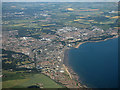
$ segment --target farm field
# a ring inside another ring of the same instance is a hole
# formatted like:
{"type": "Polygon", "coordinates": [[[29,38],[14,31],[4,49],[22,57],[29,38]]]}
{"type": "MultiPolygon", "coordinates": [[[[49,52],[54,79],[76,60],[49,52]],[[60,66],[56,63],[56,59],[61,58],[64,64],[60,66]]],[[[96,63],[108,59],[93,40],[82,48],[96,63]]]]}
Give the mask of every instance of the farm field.
{"type": "Polygon", "coordinates": [[[32,73],[21,73],[15,72],[3,71],[3,75],[5,75],[5,77],[3,77],[3,86],[1,87],[6,88],[24,88],[35,85],[40,87],[40,84],[42,89],[42,87],[45,88],[62,88],[62,86],[58,84],[54,81],[52,80],[48,77],[44,75],[39,73],[34,73],[36,74],[32,73]]]}

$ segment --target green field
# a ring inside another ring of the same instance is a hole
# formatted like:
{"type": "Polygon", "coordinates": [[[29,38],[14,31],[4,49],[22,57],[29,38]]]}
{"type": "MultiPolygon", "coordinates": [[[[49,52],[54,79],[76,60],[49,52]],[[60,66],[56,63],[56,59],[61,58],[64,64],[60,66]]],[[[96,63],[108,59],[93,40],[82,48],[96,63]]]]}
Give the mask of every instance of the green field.
{"type": "Polygon", "coordinates": [[[38,86],[42,88],[64,88],[62,87],[64,86],[60,85],[54,81],[52,80],[48,77],[40,73],[22,73],[12,72],[4,71],[3,74],[4,75],[6,76],[4,77],[3,78],[2,88],[26,88],[30,86],[34,86],[32,85],[38,86]],[[40,86],[41,85],[43,86],[40,86]]]}

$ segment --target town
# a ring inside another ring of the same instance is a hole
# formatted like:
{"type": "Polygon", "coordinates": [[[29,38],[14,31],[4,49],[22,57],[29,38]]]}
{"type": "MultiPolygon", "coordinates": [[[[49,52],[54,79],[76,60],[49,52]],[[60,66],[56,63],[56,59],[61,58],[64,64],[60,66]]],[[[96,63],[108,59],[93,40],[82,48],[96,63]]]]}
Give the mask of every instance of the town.
{"type": "MultiPolygon", "coordinates": [[[[66,65],[65,62],[65,51],[70,49],[71,48],[75,48],[79,43],[87,41],[95,41],[104,40],[108,38],[118,37],[118,27],[115,23],[117,22],[118,16],[116,16],[117,11],[116,7],[112,8],[115,10],[109,10],[109,12],[105,11],[98,7],[97,9],[91,9],[95,7],[88,8],[86,5],[85,9],[77,10],[79,6],[75,2],[76,6],[76,7],[71,6],[74,4],[64,3],[68,5],[67,6],[62,8],[63,5],[58,5],[58,3],[42,3],[36,4],[36,7],[32,10],[31,5],[33,4],[27,4],[26,7],[18,3],[18,7],[16,4],[11,5],[11,4],[4,3],[3,6],[8,5],[9,8],[10,6],[10,11],[6,10],[6,7],[3,13],[3,27],[2,44],[2,49],[8,51],[12,51],[17,52],[11,55],[12,58],[20,59],[20,61],[16,62],[15,61],[16,67],[17,68],[25,68],[29,70],[30,73],[32,68],[36,68],[38,72],[40,72],[48,76],[52,79],[68,88],[75,88],[86,87],[86,86],[81,84],[77,75],[72,69],[72,68],[66,65]],[[24,56],[17,54],[17,53],[21,53],[29,57],[29,59],[24,57],[24,56]],[[98,18],[97,17],[95,13],[94,15],[94,12],[100,15],[102,17],[98,18]],[[35,9],[40,5],[40,10],[35,9]],[[31,12],[27,9],[31,8],[32,12],[31,12]],[[81,15],[81,12],[85,14],[86,15],[81,15]],[[56,9],[55,8],[56,6],[60,7],[56,9]],[[55,9],[52,10],[52,11],[49,9],[53,8],[55,9]],[[101,21],[104,20],[104,22],[101,21]],[[72,7],[74,8],[69,8],[72,7]],[[89,11],[89,16],[88,14],[89,11]],[[102,20],[100,19],[103,18],[102,20]]],[[[8,59],[4,58],[2,58],[3,63],[8,64],[13,64],[13,62],[8,59]]],[[[116,3],[112,3],[110,4],[115,4],[116,6],[116,3]]],[[[3,54],[4,57],[7,54],[3,54]]],[[[14,68],[11,69],[14,70],[14,68]]]]}

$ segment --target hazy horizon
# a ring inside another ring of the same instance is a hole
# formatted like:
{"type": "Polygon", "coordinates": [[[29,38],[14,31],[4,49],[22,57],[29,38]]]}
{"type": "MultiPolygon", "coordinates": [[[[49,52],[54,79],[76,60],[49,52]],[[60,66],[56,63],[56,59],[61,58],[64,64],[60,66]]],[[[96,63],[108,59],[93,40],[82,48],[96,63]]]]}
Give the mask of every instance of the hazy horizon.
{"type": "Polygon", "coordinates": [[[118,2],[120,0],[0,0],[3,2],[118,2]]]}

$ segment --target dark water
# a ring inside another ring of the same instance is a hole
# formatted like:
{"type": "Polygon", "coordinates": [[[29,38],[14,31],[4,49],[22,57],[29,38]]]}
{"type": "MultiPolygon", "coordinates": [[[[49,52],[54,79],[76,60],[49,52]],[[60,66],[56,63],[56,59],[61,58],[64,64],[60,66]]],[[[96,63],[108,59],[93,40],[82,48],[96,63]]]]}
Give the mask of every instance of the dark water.
{"type": "Polygon", "coordinates": [[[88,87],[95,88],[117,88],[118,86],[118,38],[114,38],[116,39],[111,39],[106,41],[98,42],[91,42],[82,44],[78,49],[71,49],[69,52],[69,64],[73,69],[80,77],[80,81],[81,80],[84,85],[85,83],[88,87]]]}

